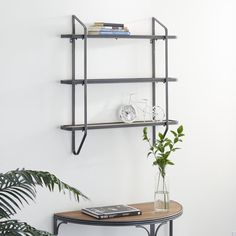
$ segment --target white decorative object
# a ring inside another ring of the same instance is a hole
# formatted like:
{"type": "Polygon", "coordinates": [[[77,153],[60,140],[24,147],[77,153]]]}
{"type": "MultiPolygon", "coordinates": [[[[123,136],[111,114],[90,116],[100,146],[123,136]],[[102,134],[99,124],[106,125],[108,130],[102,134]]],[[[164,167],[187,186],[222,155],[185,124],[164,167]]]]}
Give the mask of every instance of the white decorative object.
{"type": "Polygon", "coordinates": [[[126,105],[122,105],[119,110],[119,116],[122,121],[126,123],[131,123],[135,121],[136,120],[142,121],[144,122],[150,120],[159,121],[163,121],[165,118],[165,113],[162,107],[161,107],[157,105],[153,107],[149,105],[149,103],[148,99],[144,98],[142,99],[138,99],[134,98],[135,94],[136,93],[130,93],[129,96],[129,103],[126,105]]]}
{"type": "Polygon", "coordinates": [[[136,109],[135,110],[134,106],[130,105],[124,105],[120,107],[119,115],[121,120],[126,123],[130,123],[134,122],[137,116],[136,109]]]}

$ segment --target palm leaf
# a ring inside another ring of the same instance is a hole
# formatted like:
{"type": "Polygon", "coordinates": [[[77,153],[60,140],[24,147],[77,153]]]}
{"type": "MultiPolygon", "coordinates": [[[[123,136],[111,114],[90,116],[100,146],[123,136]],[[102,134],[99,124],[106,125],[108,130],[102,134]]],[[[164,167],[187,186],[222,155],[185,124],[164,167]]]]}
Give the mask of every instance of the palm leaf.
{"type": "Polygon", "coordinates": [[[76,201],[79,201],[80,196],[87,199],[88,198],[77,189],[63,182],[54,175],[48,172],[22,169],[18,169],[16,170],[10,171],[6,173],[0,173],[0,218],[8,218],[16,213],[17,209],[21,209],[23,203],[28,203],[28,199],[33,200],[36,195],[36,187],[37,185],[48,188],[50,191],[54,191],[56,185],[59,191],[60,192],[73,194],[76,201]]]}
{"type": "Polygon", "coordinates": [[[8,220],[6,221],[1,221],[0,224],[0,235],[9,236],[51,236],[53,235],[47,232],[38,230],[24,222],[20,222],[16,220],[8,220]]]}

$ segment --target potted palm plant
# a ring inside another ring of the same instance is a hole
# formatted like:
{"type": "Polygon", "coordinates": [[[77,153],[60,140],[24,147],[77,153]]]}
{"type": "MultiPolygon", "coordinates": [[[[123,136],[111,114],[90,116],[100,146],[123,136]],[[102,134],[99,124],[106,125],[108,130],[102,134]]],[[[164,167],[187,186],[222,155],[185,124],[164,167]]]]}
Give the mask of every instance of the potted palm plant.
{"type": "Polygon", "coordinates": [[[168,138],[165,134],[159,132],[156,141],[152,144],[147,132],[147,126],[143,130],[143,140],[147,141],[149,145],[149,151],[147,156],[153,156],[153,165],[158,167],[158,171],[156,181],[154,195],[154,209],[157,211],[167,211],[169,208],[169,190],[167,181],[166,170],[167,165],[174,165],[173,161],[170,158],[171,154],[181,148],[175,146],[180,142],[182,142],[182,137],[184,136],[183,129],[182,125],[177,128],[176,132],[173,130],[169,131],[173,134],[172,138],[168,138]]]}
{"type": "Polygon", "coordinates": [[[17,210],[20,210],[24,203],[29,204],[29,200],[33,200],[36,196],[36,186],[44,187],[52,191],[56,188],[61,192],[65,193],[67,192],[71,195],[73,195],[76,201],[79,201],[80,197],[87,199],[88,198],[77,189],[63,182],[58,178],[54,175],[48,172],[42,171],[28,170],[22,169],[18,169],[4,173],[0,173],[0,235],[11,236],[51,236],[52,234],[37,229],[24,222],[12,219],[12,215],[16,214],[17,210]]]}

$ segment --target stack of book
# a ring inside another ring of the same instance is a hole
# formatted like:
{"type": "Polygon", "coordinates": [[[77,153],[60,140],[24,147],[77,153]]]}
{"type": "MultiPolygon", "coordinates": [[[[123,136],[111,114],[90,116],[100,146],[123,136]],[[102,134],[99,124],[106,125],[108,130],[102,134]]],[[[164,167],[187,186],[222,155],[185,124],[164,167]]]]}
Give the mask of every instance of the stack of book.
{"type": "Polygon", "coordinates": [[[124,26],[124,24],[116,23],[108,23],[100,22],[96,22],[88,28],[88,34],[91,35],[130,35],[130,33],[127,27],[124,26]]]}

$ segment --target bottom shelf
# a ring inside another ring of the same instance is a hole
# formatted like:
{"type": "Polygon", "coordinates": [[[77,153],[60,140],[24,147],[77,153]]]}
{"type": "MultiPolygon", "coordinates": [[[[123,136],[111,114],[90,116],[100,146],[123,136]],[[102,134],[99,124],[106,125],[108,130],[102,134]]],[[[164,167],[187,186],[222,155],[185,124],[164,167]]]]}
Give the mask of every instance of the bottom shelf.
{"type": "MultiPolygon", "coordinates": [[[[119,128],[137,127],[154,126],[159,126],[166,125],[167,121],[136,121],[132,123],[117,122],[101,123],[96,123],[88,124],[87,127],[88,130],[93,129],[100,129],[119,128]]],[[[60,127],[63,130],[69,131],[84,130],[85,126],[84,124],[79,124],[75,125],[64,125],[60,127]]],[[[178,124],[178,121],[174,120],[168,120],[168,124],[170,125],[174,125],[178,124]]]]}

